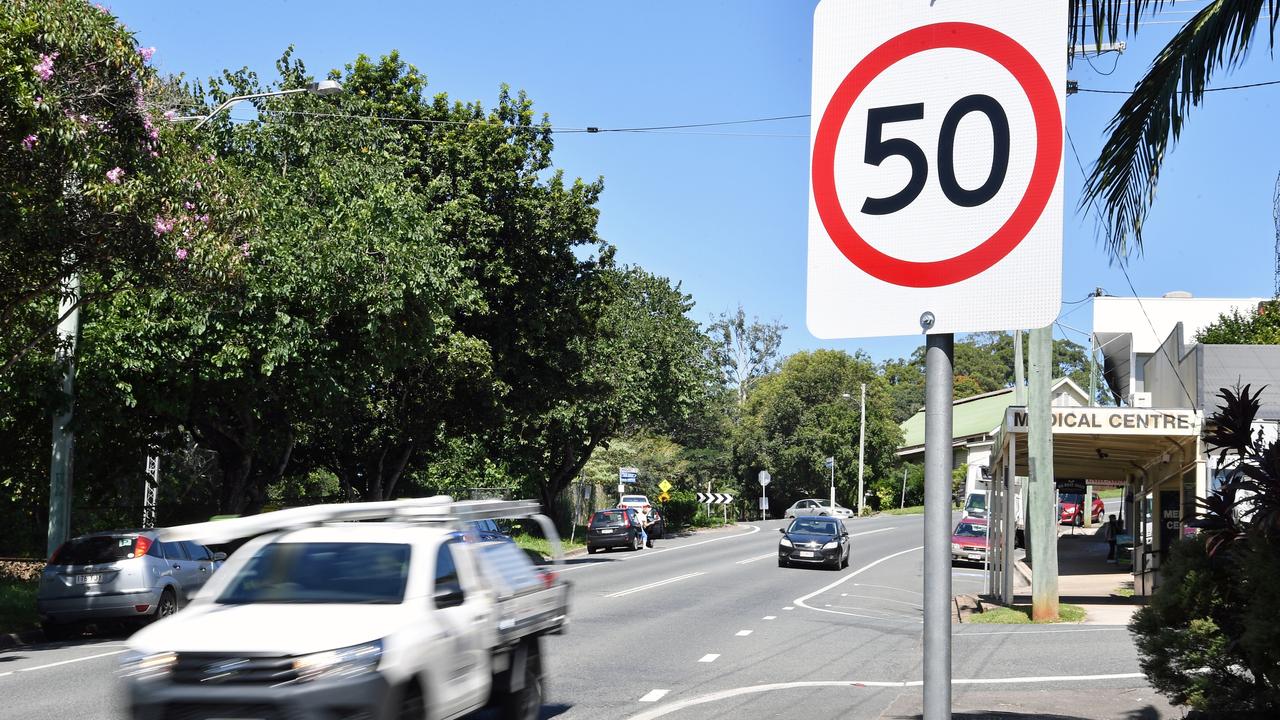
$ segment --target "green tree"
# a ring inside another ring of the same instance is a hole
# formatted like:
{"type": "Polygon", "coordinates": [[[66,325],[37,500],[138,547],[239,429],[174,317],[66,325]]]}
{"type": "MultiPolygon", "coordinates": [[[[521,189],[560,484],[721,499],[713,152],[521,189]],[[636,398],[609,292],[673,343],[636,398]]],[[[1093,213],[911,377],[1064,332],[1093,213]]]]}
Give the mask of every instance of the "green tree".
{"type": "Polygon", "coordinates": [[[1234,309],[1229,313],[1221,314],[1217,320],[1199,331],[1195,337],[1196,342],[1210,344],[1280,344],[1280,303],[1270,302],[1261,304],[1257,309],[1241,313],[1234,309]]]}
{"type": "MultiPolygon", "coordinates": [[[[1158,53],[1144,76],[1140,79],[1111,120],[1106,141],[1086,181],[1081,207],[1100,201],[1106,220],[1106,242],[1114,257],[1123,259],[1142,246],[1144,220],[1156,196],[1160,169],[1170,149],[1181,134],[1193,107],[1200,105],[1215,73],[1237,67],[1260,40],[1274,50],[1280,4],[1267,0],[1218,0],[1198,8],[1158,53]]],[[[1070,7],[1070,45],[1116,41],[1122,33],[1137,34],[1139,26],[1166,5],[1164,0],[1071,0],[1070,7]]]]}
{"type": "Polygon", "coordinates": [[[735,468],[743,497],[753,497],[757,491],[756,473],[763,468],[770,471],[774,479],[768,489],[771,500],[786,504],[803,496],[826,497],[831,477],[822,460],[835,457],[837,499],[845,504],[856,505],[860,383],[867,383],[867,411],[864,479],[868,488],[891,474],[902,432],[895,421],[887,383],[877,375],[875,365],[863,354],[852,356],[840,351],[800,352],[787,358],[776,373],[762,380],[747,404],[741,428],[735,439],[735,468]]]}
{"type": "Polygon", "coordinates": [[[748,322],[743,307],[739,304],[736,313],[722,313],[712,322],[707,331],[712,340],[711,353],[724,378],[725,384],[737,390],[739,406],[744,403],[758,381],[776,370],[778,362],[777,358],[783,332],[788,328],[779,321],[761,322],[757,316],[748,322]]]}

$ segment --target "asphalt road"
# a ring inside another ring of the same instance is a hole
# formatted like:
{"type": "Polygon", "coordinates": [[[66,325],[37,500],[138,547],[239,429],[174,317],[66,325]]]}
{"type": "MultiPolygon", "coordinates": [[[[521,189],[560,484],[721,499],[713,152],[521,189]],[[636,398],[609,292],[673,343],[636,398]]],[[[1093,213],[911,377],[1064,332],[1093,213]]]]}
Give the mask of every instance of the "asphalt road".
{"type": "MultiPolygon", "coordinates": [[[[776,567],[777,520],[661,541],[655,549],[612,552],[572,559],[563,572],[573,583],[572,625],[565,635],[548,638],[544,655],[548,679],[548,703],[542,715],[563,720],[611,718],[623,719],[872,718],[918,716],[920,703],[922,563],[920,515],[847,520],[854,547],[848,570],[776,567]]],[[[1156,717],[1163,705],[1145,685],[1127,629],[1119,626],[1017,626],[953,625],[953,689],[956,710],[1051,712],[1065,718],[1156,717]]],[[[123,646],[120,637],[0,651],[0,718],[97,720],[123,717],[113,671],[123,646]]],[[[953,569],[954,592],[981,592],[983,581],[979,567],[953,569]]]]}

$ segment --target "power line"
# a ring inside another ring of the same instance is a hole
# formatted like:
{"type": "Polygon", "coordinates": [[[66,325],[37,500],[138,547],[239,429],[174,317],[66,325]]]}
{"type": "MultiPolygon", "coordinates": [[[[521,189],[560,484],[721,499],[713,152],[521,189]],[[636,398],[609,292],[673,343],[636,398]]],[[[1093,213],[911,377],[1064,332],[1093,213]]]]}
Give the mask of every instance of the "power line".
{"type": "MultiPolygon", "coordinates": [[[[1207,93],[1212,92],[1234,91],[1269,86],[1280,85],[1280,80],[1267,81],[1238,85],[1209,88],[1205,88],[1203,92],[1207,93]]],[[[1094,89],[1080,87],[1077,92],[1083,93],[1106,94],[1129,95],[1134,91],[1128,90],[1094,89]]],[[[1178,91],[1181,93],[1186,93],[1189,91],[1178,91]]]]}
{"type": "MultiPolygon", "coordinates": [[[[1187,388],[1182,378],[1178,365],[1173,362],[1163,341],[1156,330],[1142,300],[1139,296],[1126,268],[1125,262],[1122,260],[1116,263],[1120,268],[1133,295],[1139,306],[1153,335],[1159,344],[1160,349],[1189,402],[1191,407],[1195,408],[1196,402],[1187,388]]],[[[1068,128],[1066,135],[1077,165],[1083,176],[1087,175],[1072,136],[1068,128]]],[[[1098,207],[1095,199],[1090,198],[1090,206],[1094,211],[1099,223],[1103,223],[1102,213],[1098,207]]]]}

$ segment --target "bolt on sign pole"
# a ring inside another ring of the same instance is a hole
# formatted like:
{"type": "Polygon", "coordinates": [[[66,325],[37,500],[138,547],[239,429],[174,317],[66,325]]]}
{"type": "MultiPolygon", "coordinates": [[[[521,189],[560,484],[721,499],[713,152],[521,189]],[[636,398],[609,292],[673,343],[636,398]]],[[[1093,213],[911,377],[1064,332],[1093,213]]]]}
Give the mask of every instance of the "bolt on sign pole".
{"type": "Polygon", "coordinates": [[[948,333],[927,336],[926,347],[924,564],[924,720],[950,719],[951,695],[951,621],[952,581],[950,552],[952,501],[952,418],[954,335],[948,333]]]}

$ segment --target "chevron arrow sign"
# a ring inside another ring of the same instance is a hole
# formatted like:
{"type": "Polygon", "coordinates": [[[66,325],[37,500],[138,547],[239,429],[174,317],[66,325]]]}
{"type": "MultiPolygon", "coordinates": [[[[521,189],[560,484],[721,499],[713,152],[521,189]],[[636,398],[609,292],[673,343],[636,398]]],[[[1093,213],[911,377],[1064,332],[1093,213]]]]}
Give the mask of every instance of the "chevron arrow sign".
{"type": "Polygon", "coordinates": [[[728,494],[718,493],[701,493],[697,493],[698,502],[705,504],[729,504],[733,502],[733,496],[728,494]]]}

